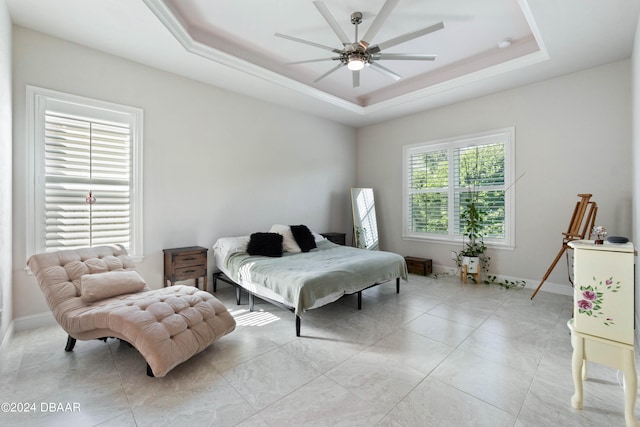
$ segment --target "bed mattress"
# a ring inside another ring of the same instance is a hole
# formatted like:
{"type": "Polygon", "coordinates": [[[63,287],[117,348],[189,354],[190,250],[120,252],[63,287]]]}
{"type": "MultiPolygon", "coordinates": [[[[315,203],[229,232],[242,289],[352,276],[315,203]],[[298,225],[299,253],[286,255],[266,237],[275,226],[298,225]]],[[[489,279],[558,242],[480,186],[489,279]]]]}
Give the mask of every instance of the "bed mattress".
{"type": "Polygon", "coordinates": [[[263,296],[292,307],[298,316],[306,310],[316,308],[334,301],[346,294],[356,293],[373,285],[397,278],[407,279],[407,267],[403,257],[394,253],[382,251],[371,251],[338,245],[327,240],[317,241],[317,248],[306,253],[284,253],[282,257],[253,256],[244,252],[241,240],[234,246],[220,239],[214,246],[214,255],[218,268],[232,280],[244,288],[259,296],[263,296]]]}

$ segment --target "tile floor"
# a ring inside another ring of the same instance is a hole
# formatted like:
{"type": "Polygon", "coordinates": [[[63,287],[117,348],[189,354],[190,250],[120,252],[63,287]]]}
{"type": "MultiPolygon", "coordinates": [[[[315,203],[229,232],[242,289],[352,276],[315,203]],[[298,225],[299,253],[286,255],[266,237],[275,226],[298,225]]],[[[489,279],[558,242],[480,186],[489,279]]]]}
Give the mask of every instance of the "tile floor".
{"type": "Polygon", "coordinates": [[[293,314],[265,303],[256,304],[257,312],[249,313],[246,305],[235,305],[234,289],[225,285],[215,294],[233,313],[239,323],[236,330],[162,378],[147,378],[144,361],[135,350],[115,340],[78,342],[72,354],[63,351],[67,336],[57,325],[17,333],[0,356],[0,402],[28,403],[35,413],[0,413],[0,425],[45,426],[341,426],[624,426],[621,372],[590,363],[583,410],[574,410],[569,403],[573,390],[570,366],[571,353],[570,338],[566,323],[571,316],[571,298],[542,291],[530,302],[531,290],[507,290],[496,285],[463,285],[456,279],[434,279],[411,275],[408,283],[402,283],[400,294],[396,294],[394,282],[370,289],[363,294],[363,310],[356,310],[356,296],[349,296],[329,306],[306,313],[302,323],[302,337],[296,339],[293,314]]]}

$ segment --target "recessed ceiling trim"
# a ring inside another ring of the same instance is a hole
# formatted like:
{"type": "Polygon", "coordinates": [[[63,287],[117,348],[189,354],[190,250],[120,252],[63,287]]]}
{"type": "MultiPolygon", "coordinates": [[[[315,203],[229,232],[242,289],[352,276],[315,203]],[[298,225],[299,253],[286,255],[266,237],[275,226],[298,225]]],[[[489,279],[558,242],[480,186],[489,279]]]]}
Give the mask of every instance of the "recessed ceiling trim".
{"type": "Polygon", "coordinates": [[[390,99],[372,102],[366,98],[361,99],[359,105],[279,74],[245,60],[226,53],[198,40],[195,32],[190,30],[185,22],[180,18],[180,14],[173,10],[166,0],[142,0],[146,5],[184,48],[188,52],[197,55],[251,76],[270,82],[356,114],[362,116],[393,107],[403,105],[492,77],[549,59],[538,29],[532,16],[527,0],[518,0],[519,5],[532,31],[535,40],[540,50],[527,55],[438,83],[432,84],[420,89],[390,99]],[[368,106],[364,104],[371,102],[368,106]]]}
{"type": "Polygon", "coordinates": [[[247,61],[235,57],[194,39],[184,24],[163,0],[143,0],[147,6],[185,49],[189,52],[250,75],[315,98],[322,101],[360,115],[364,115],[364,108],[361,106],[332,95],[271,71],[247,61]]]}
{"type": "Polygon", "coordinates": [[[528,3],[528,0],[518,0],[518,3],[526,21],[538,45],[541,52],[547,53],[547,49],[544,42],[539,29],[536,23],[531,10],[528,3]]]}
{"type": "Polygon", "coordinates": [[[515,70],[535,64],[549,59],[547,52],[539,51],[493,66],[489,67],[426,87],[406,94],[390,100],[374,103],[368,106],[364,107],[365,114],[376,112],[403,104],[421,100],[427,97],[454,89],[515,70]]]}

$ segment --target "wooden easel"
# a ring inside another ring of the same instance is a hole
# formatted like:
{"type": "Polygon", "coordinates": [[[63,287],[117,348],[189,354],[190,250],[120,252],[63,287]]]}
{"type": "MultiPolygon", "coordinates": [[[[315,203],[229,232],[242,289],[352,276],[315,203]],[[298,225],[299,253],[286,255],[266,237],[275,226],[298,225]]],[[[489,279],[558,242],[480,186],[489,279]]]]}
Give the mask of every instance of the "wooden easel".
{"type": "Polygon", "coordinates": [[[569,226],[568,231],[563,233],[563,240],[562,247],[560,251],[545,274],[541,282],[531,297],[531,301],[534,298],[566,250],[569,249],[568,243],[574,240],[583,240],[594,227],[597,211],[597,206],[596,202],[590,200],[592,194],[577,194],[581,199],[576,204],[569,226]]]}

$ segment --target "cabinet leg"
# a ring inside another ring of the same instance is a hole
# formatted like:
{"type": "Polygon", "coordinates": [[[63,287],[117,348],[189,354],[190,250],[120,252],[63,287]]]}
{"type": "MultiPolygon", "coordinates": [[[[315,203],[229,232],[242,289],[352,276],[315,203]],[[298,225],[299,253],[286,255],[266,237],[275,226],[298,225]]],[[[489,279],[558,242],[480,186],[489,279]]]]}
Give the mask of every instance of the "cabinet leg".
{"type": "Polygon", "coordinates": [[[635,368],[634,351],[627,350],[629,351],[624,351],[624,384],[625,406],[625,421],[627,427],[637,427],[637,420],[635,416],[635,405],[637,394],[637,377],[635,368]]]}
{"type": "Polygon", "coordinates": [[[573,354],[572,355],[572,373],[575,392],[571,399],[572,406],[577,409],[582,409],[583,405],[583,382],[582,378],[585,361],[584,358],[584,339],[576,336],[572,333],[573,354]]]}

